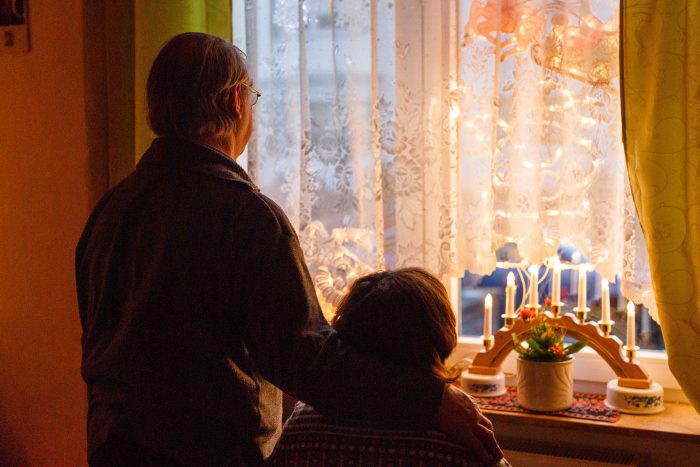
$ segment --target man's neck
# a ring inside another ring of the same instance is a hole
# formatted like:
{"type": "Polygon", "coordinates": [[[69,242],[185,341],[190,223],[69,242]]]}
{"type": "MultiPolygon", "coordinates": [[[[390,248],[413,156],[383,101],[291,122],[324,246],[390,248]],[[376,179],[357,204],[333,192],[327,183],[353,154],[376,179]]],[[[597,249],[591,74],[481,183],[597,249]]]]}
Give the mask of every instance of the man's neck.
{"type": "Polygon", "coordinates": [[[233,137],[220,137],[209,135],[203,135],[195,137],[187,138],[195,143],[209,147],[225,155],[234,160],[238,157],[233,155],[234,153],[235,141],[233,137]]]}

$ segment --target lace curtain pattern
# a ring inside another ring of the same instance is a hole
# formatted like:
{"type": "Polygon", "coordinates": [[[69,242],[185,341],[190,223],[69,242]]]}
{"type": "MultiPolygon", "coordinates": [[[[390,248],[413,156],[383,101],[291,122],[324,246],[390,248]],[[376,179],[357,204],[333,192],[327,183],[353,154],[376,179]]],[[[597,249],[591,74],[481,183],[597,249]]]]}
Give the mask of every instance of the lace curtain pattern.
{"type": "Polygon", "coordinates": [[[495,250],[509,242],[515,243],[524,263],[541,263],[563,243],[574,245],[609,279],[622,272],[624,291],[636,301],[652,306],[644,246],[626,180],[620,132],[617,1],[509,1],[271,0],[246,3],[247,48],[251,73],[264,95],[255,109],[255,132],[249,146],[249,171],[264,191],[281,204],[297,228],[308,265],[326,311],[336,304],[355,278],[372,270],[419,265],[442,277],[461,277],[465,269],[484,275],[496,268],[495,250]]]}
{"type": "Polygon", "coordinates": [[[525,264],[540,264],[554,255],[561,244],[574,245],[600,274],[613,282],[617,272],[622,276],[623,294],[650,309],[650,314],[656,318],[656,306],[651,292],[648,258],[628,184],[622,144],[619,91],[619,2],[615,0],[569,1],[541,0],[519,1],[474,0],[470,5],[465,31],[461,71],[461,116],[460,161],[462,168],[459,254],[462,264],[472,271],[487,274],[493,269],[495,260],[490,253],[508,242],[515,243],[525,264]]]}

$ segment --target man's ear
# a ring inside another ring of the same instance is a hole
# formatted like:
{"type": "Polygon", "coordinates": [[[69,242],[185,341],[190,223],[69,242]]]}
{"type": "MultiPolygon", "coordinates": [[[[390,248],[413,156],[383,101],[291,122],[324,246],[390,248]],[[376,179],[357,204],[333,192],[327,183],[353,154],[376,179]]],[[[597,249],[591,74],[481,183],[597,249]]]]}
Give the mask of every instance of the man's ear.
{"type": "Polygon", "coordinates": [[[236,117],[241,118],[241,97],[239,92],[240,86],[233,86],[231,94],[231,98],[233,107],[236,117]]]}

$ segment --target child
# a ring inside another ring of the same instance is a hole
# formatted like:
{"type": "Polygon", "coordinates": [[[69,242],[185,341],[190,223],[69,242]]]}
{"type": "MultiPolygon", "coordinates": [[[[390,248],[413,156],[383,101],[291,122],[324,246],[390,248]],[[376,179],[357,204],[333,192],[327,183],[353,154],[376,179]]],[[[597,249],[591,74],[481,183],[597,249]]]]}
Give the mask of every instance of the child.
{"type": "MultiPolygon", "coordinates": [[[[338,306],[332,325],[338,332],[341,339],[361,353],[381,356],[403,366],[411,366],[421,371],[435,375],[449,384],[458,378],[459,372],[448,367],[445,361],[457,344],[456,323],[446,290],[439,280],[421,268],[406,268],[392,271],[374,273],[358,279],[338,306]]],[[[383,427],[356,421],[331,419],[320,415],[310,406],[299,403],[286,424],[280,441],[270,463],[276,466],[382,465],[386,464],[419,466],[456,465],[480,465],[466,448],[453,442],[441,433],[400,427],[383,427]]],[[[508,466],[507,461],[503,460],[497,465],[508,466]]]]}

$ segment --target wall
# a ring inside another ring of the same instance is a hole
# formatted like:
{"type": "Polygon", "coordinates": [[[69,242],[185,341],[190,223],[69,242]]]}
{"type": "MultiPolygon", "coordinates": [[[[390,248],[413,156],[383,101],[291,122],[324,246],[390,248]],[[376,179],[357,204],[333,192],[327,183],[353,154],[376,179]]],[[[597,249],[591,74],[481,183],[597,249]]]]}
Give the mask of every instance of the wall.
{"type": "Polygon", "coordinates": [[[100,161],[101,120],[92,118],[89,139],[86,114],[99,114],[100,100],[92,96],[87,102],[83,43],[84,17],[83,0],[33,0],[29,2],[31,53],[0,57],[0,227],[0,465],[65,466],[85,465],[85,389],[79,373],[80,359],[80,331],[73,274],[74,248],[91,207],[106,185],[106,169],[100,161]]]}

